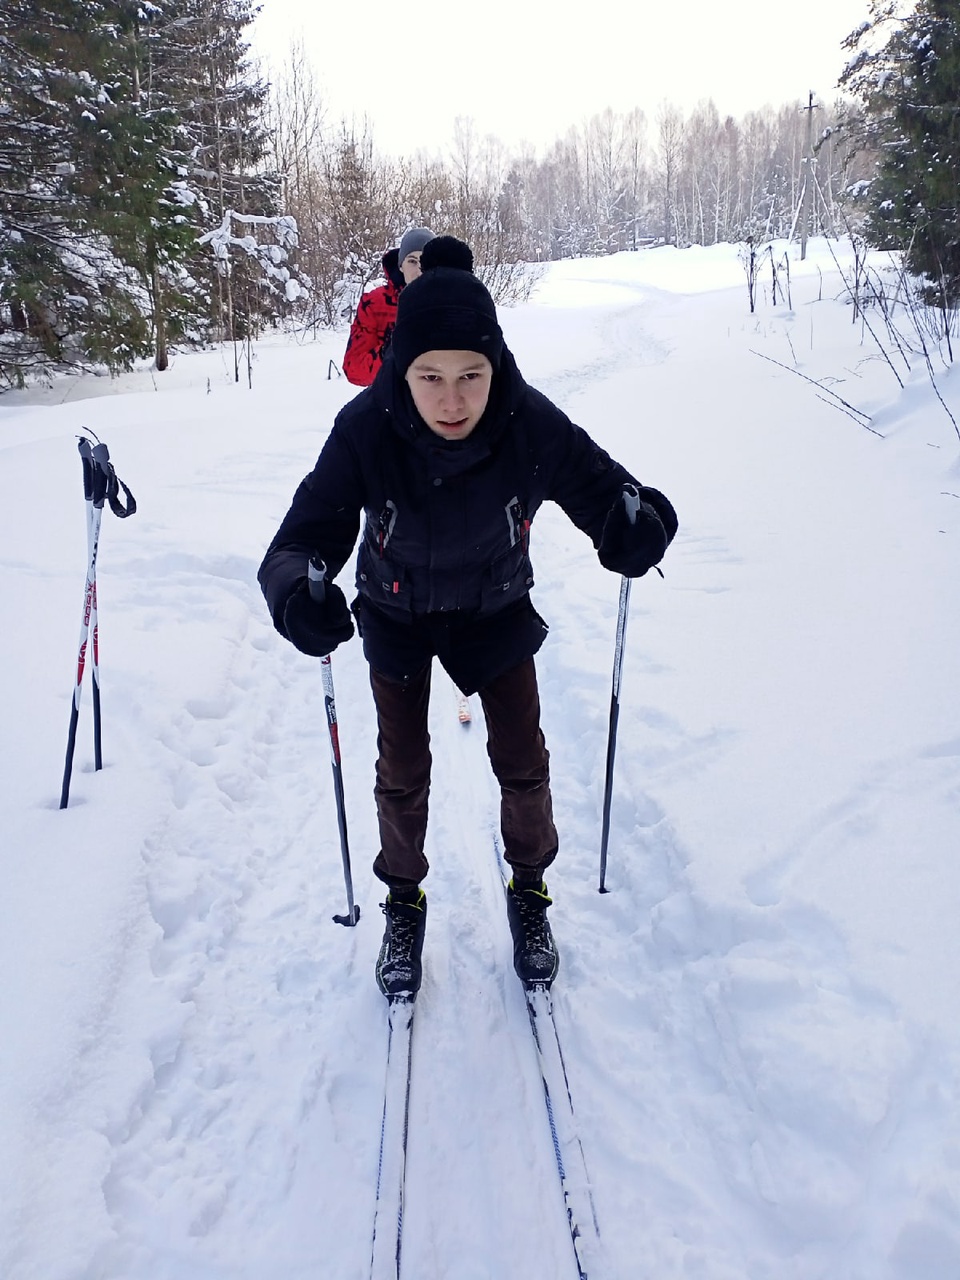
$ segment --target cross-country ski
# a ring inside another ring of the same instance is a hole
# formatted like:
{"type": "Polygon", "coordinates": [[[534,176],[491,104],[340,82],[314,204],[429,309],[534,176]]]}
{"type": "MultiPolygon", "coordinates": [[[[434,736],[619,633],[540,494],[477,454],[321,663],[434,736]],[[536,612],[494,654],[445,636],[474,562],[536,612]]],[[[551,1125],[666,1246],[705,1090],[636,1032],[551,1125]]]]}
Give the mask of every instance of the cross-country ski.
{"type": "Polygon", "coordinates": [[[412,1068],[413,1024],[416,1005],[414,998],[400,997],[389,1002],[385,1077],[377,1168],[370,1271],[371,1280],[397,1280],[401,1273],[407,1146],[409,1126],[409,1104],[412,1068]]]}

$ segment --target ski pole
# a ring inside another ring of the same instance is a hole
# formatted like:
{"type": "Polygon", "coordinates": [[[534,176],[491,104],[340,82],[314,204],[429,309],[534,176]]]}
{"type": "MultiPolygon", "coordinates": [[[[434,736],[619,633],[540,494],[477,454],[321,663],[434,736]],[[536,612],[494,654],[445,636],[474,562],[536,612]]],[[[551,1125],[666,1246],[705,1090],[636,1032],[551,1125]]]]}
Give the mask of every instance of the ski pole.
{"type": "Polygon", "coordinates": [[[102,744],[99,651],[98,604],[96,573],[96,559],[103,508],[110,480],[109,452],[106,445],[99,443],[92,447],[92,499],[88,506],[88,557],[93,573],[90,621],[91,640],[90,647],[95,771],[102,769],[102,744]]]}
{"type": "Polygon", "coordinates": [[[83,472],[83,483],[86,514],[88,556],[76,673],[69,725],[64,773],[61,787],[60,808],[67,808],[75,747],[84,672],[91,625],[96,610],[96,560],[99,532],[99,521],[94,509],[93,448],[91,441],[83,436],[78,443],[83,472]]]}
{"type": "MultiPolygon", "coordinates": [[[[623,575],[621,579],[616,636],[606,759],[601,831],[599,893],[609,892],[605,885],[616,740],[619,716],[619,701],[631,583],[631,579],[623,575]]],[[[630,524],[635,524],[640,503],[639,494],[634,486],[628,484],[624,488],[623,499],[630,524]]]]}
{"type": "MultiPolygon", "coordinates": [[[[324,695],[324,703],[330,738],[331,758],[348,911],[346,915],[334,914],[333,919],[336,923],[349,927],[355,926],[360,916],[360,907],[355,905],[349,851],[337,716],[330,653],[321,657],[321,671],[324,695]]],[[[308,563],[308,587],[311,598],[321,604],[325,599],[325,564],[315,554],[308,563]]]]}

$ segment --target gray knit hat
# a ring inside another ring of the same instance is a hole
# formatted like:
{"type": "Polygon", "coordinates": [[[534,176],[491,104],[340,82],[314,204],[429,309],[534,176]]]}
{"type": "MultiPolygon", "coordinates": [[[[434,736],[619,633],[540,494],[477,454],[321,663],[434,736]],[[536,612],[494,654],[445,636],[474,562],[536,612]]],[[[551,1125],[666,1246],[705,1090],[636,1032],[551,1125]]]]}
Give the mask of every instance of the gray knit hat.
{"type": "Polygon", "coordinates": [[[409,254],[421,251],[426,244],[435,237],[433,232],[427,228],[412,228],[406,231],[401,239],[398,251],[398,261],[401,265],[409,254]]]}

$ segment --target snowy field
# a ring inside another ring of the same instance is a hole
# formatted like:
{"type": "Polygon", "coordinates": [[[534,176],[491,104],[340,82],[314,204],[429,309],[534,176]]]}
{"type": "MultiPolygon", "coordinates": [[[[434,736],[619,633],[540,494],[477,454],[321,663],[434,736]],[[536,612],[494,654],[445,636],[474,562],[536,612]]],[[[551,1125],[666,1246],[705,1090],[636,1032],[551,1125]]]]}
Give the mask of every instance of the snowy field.
{"type": "MultiPolygon", "coordinates": [[[[555,1002],[603,1244],[589,1280],[956,1280],[960,1273],[960,601],[960,442],[918,359],[902,390],[850,308],[826,244],[814,242],[806,264],[792,259],[792,308],[773,304],[767,276],[753,316],[736,248],[669,250],[552,265],[530,303],[502,314],[522,371],[630,469],[675,501],[681,530],[662,568],[634,585],[628,630],[606,896],[598,894],[599,827],[619,583],[555,507],[534,524],[535,603],[552,628],[538,661],[562,850],[549,879],[562,962],[555,1002]],[[797,374],[821,380],[872,420],[868,431],[797,374]]],[[[327,371],[346,341],[343,333],[258,346],[251,388],[233,378],[232,351],[178,356],[169,373],[60,379],[49,388],[0,396],[0,584],[7,603],[0,860],[0,1277],[19,1280],[365,1280],[369,1269],[387,1011],[373,981],[383,887],[372,878],[374,721],[365,665],[356,640],[333,656],[359,927],[332,924],[345,902],[319,667],[273,633],[254,575],[267,544],[352,387],[327,371]],[[58,806],[84,582],[86,539],[77,433],[96,431],[140,505],[130,521],[104,514],[99,564],[104,770],[93,772],[90,691],[85,689],[70,806],[58,806]]],[[[489,832],[492,792],[480,725],[459,726],[453,688],[438,669],[432,711],[435,760],[425,972],[416,1025],[402,1280],[574,1280],[570,1242],[489,832]]],[[[938,369],[940,393],[960,418],[958,375],[938,369]]]]}

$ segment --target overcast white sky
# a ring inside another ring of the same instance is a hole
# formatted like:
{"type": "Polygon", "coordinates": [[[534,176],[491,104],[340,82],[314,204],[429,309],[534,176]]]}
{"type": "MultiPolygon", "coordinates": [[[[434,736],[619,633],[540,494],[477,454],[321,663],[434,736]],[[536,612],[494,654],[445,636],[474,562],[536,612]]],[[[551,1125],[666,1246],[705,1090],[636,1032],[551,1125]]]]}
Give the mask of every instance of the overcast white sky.
{"type": "Polygon", "coordinates": [[[312,0],[262,0],[262,12],[253,31],[255,48],[275,70],[283,64],[294,41],[301,38],[335,117],[369,115],[379,148],[398,153],[444,149],[451,140],[456,115],[472,117],[480,134],[495,133],[511,146],[526,139],[540,148],[607,106],[621,112],[640,106],[651,120],[664,99],[688,112],[700,99],[711,97],[721,113],[739,116],[752,109],[805,98],[809,89],[830,102],[846,58],[842,39],[868,15],[868,0],[808,0],[790,5],[783,0],[663,0],[653,5],[630,0],[599,0],[571,17],[562,0],[486,0],[481,4],[406,4],[376,0],[328,4],[312,0]]]}

